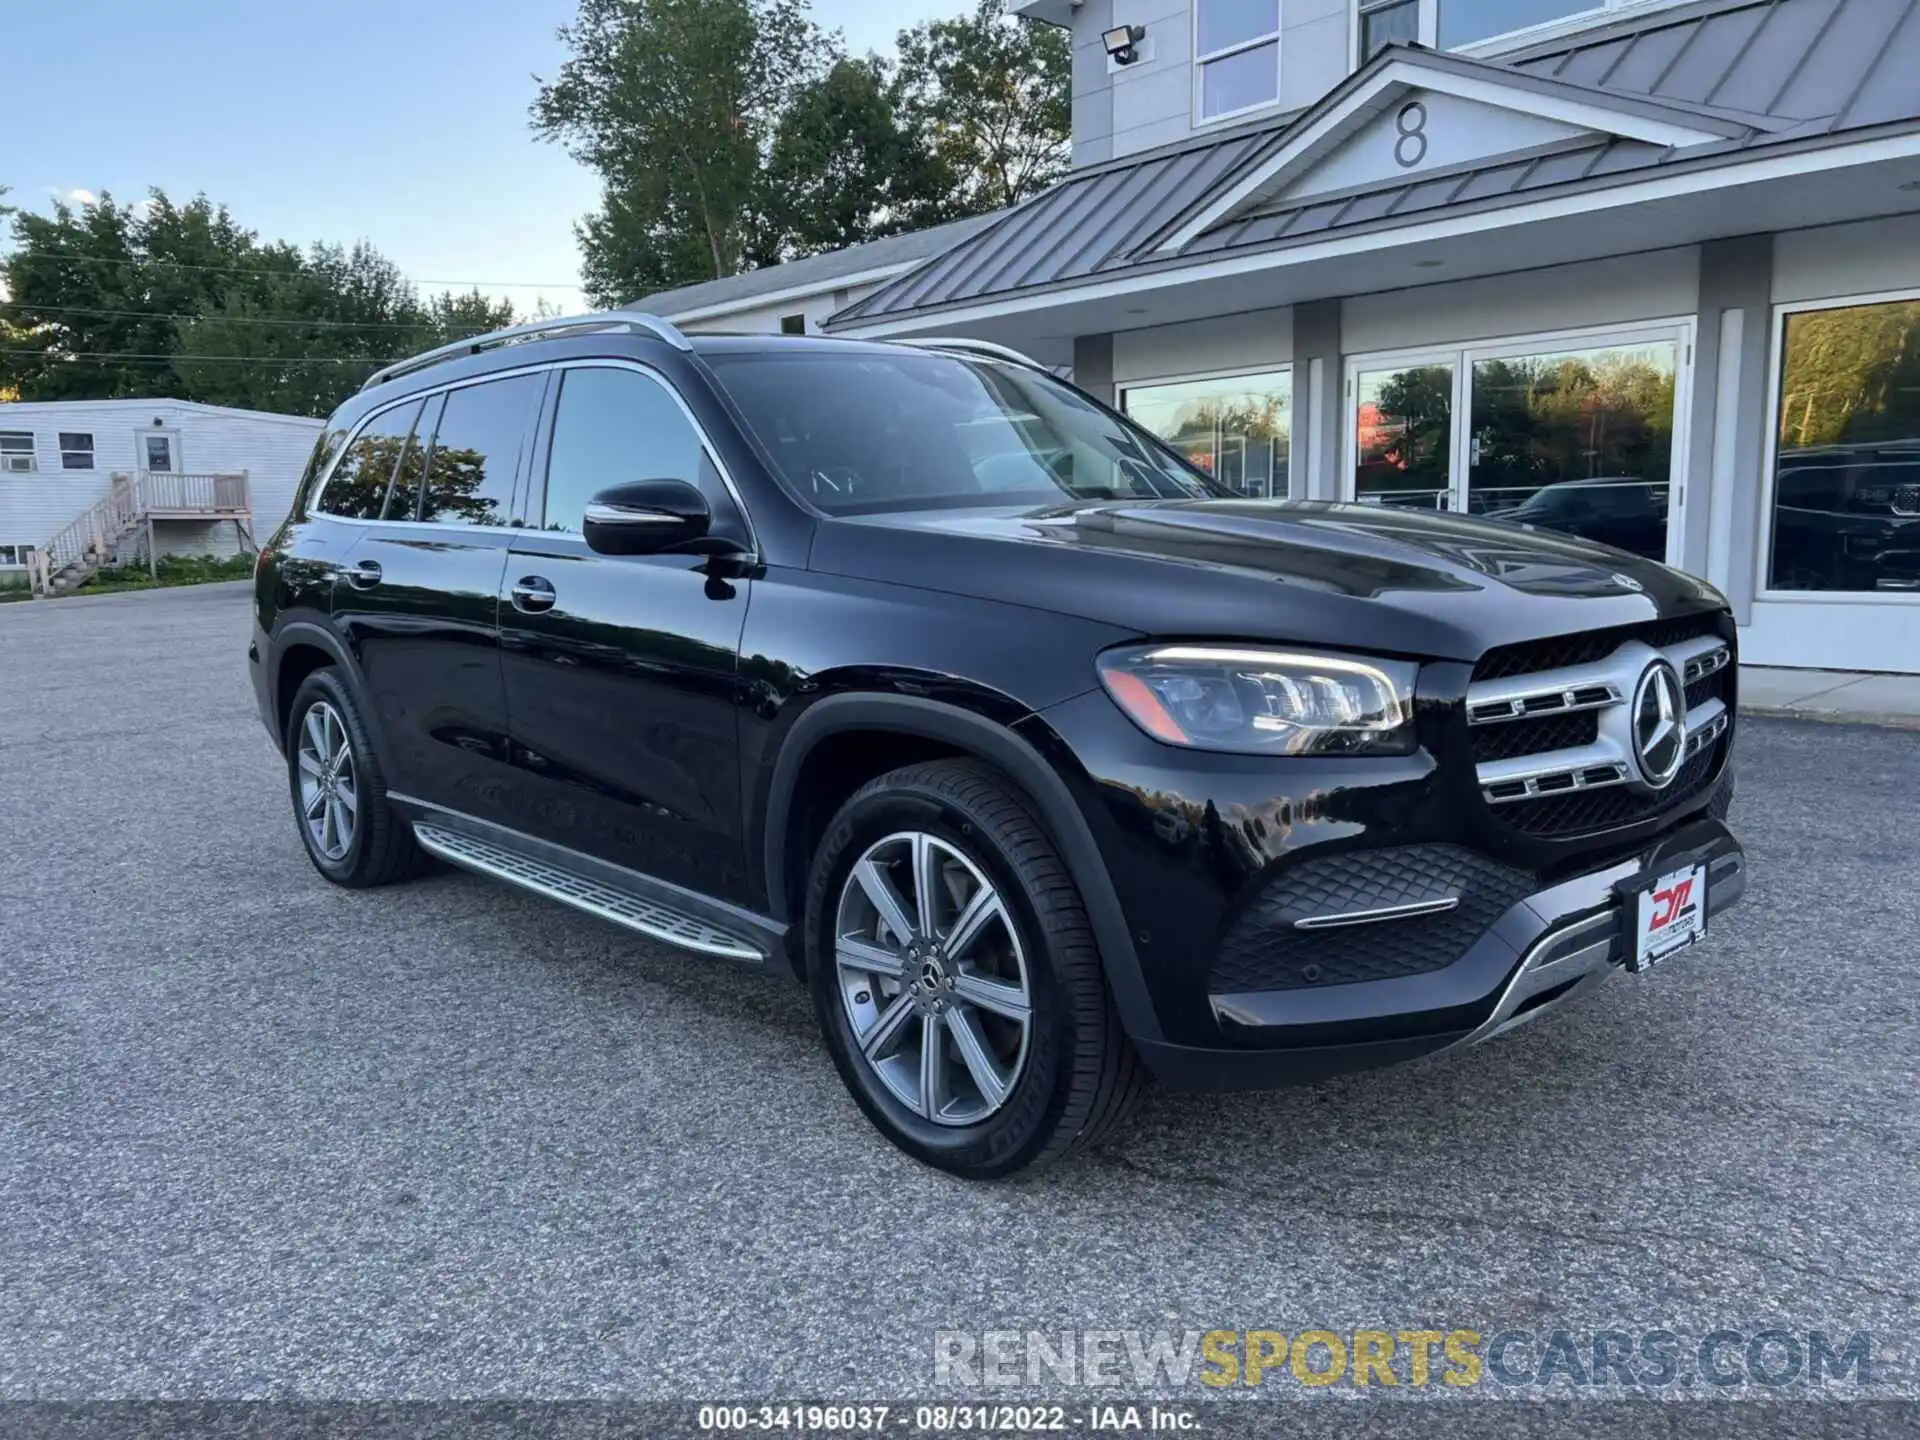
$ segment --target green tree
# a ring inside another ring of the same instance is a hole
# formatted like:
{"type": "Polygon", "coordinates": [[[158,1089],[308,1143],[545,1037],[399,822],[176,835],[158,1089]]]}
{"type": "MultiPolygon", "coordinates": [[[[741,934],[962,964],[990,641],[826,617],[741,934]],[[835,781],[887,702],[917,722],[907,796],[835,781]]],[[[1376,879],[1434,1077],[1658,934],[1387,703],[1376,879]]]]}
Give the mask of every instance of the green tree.
{"type": "Polygon", "coordinates": [[[897,85],[880,58],[840,59],[819,79],[800,91],[779,121],[764,174],[763,234],[758,250],[770,259],[786,259],[833,250],[922,227],[946,218],[953,175],[936,159],[922,136],[902,126],[896,105],[897,85]]]}
{"type": "Polygon", "coordinates": [[[952,177],[951,205],[955,214],[980,214],[1010,205],[1048,187],[1067,170],[1070,158],[1070,45],[1067,33],[1059,28],[1006,15],[1000,0],[977,0],[973,13],[953,19],[925,22],[899,36],[900,109],[908,128],[921,136],[952,177]]]}
{"type": "Polygon", "coordinates": [[[795,96],[836,58],[799,0],[581,0],[575,21],[558,32],[571,53],[552,82],[543,84],[531,109],[535,132],[561,143],[603,180],[603,208],[579,226],[586,286],[602,303],[620,301],[642,290],[731,275],[750,264],[766,211],[764,167],[779,125],[795,96]]]}

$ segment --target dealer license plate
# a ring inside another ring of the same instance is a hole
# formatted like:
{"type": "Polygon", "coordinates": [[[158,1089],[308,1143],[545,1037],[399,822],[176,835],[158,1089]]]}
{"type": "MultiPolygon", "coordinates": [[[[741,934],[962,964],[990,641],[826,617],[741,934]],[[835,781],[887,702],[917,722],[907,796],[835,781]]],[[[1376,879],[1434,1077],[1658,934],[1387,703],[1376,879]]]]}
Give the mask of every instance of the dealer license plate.
{"type": "Polygon", "coordinates": [[[1628,969],[1640,974],[1705,937],[1707,926],[1707,866],[1699,863],[1662,874],[1651,883],[1638,889],[1634,897],[1636,921],[1634,945],[1628,960],[1628,969]]]}

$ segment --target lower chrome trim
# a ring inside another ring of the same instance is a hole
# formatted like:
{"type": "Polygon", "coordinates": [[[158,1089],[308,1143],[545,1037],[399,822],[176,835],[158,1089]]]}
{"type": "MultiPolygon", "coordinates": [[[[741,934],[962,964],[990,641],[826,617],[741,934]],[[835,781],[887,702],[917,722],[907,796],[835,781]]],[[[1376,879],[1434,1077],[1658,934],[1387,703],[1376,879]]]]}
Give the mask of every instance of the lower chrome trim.
{"type": "Polygon", "coordinates": [[[1305,917],[1293,921],[1293,928],[1301,930],[1320,930],[1362,925],[1442,913],[1456,908],[1461,901],[1456,895],[1369,910],[1305,917]]]}
{"type": "Polygon", "coordinates": [[[1614,968],[1612,961],[1622,921],[1617,907],[1549,933],[1530,947],[1486,1021],[1455,1044],[1460,1047],[1476,1045],[1515,1028],[1560,1005],[1599,982],[1614,968]],[[1528,999],[1559,987],[1569,987],[1545,1002],[1522,1011],[1528,999]]]}

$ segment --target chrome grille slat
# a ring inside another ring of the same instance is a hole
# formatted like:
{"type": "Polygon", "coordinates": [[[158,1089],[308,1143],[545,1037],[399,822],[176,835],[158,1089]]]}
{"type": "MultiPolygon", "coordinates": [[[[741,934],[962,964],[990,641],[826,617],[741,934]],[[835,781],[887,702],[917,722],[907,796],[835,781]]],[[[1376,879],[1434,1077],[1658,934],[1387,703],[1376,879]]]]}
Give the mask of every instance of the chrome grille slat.
{"type": "MultiPolygon", "coordinates": [[[[1642,675],[1659,658],[1672,665],[1684,689],[1726,668],[1734,657],[1729,643],[1715,633],[1688,637],[1657,648],[1637,638],[1623,638],[1605,658],[1553,669],[1504,675],[1471,683],[1466,698],[1467,724],[1476,728],[1592,711],[1592,741],[1571,747],[1516,754],[1479,763],[1476,771],[1484,800],[1493,807],[1639,782],[1641,772],[1633,753],[1631,699],[1642,675]]],[[[1731,721],[1724,702],[1710,697],[1686,709],[1687,742],[1683,759],[1695,758],[1726,733],[1731,721]]]]}

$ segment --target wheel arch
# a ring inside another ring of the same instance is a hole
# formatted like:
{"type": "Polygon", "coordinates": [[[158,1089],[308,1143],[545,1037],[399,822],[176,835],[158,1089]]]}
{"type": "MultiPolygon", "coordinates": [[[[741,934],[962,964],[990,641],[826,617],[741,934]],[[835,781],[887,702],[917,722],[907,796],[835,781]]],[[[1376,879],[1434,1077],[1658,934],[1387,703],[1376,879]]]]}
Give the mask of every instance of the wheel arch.
{"type": "Polygon", "coordinates": [[[386,739],[374,723],[363,671],[349,646],[330,627],[312,620],[292,619],[275,628],[268,654],[270,696],[276,723],[274,737],[284,753],[287,725],[294,696],[305,678],[316,670],[332,665],[343,672],[361,703],[362,717],[384,774],[391,774],[386,739]]]}
{"type": "Polygon", "coordinates": [[[1086,905],[1109,984],[1130,1035],[1157,1040],[1161,1033],[1112,879],[1081,809],[1059,774],[1033,746],[1008,727],[957,705],[922,697],[866,694],[829,696],[814,703],[793,723],[780,748],[769,785],[762,836],[764,874],[769,910],[796,938],[789,948],[797,972],[803,969],[806,946],[793,880],[797,865],[803,889],[807,856],[795,854],[795,799],[801,796],[809,762],[829,742],[850,737],[896,737],[909,744],[899,752],[915,759],[949,756],[973,758],[994,766],[1022,790],[1068,869],[1086,905]]]}

